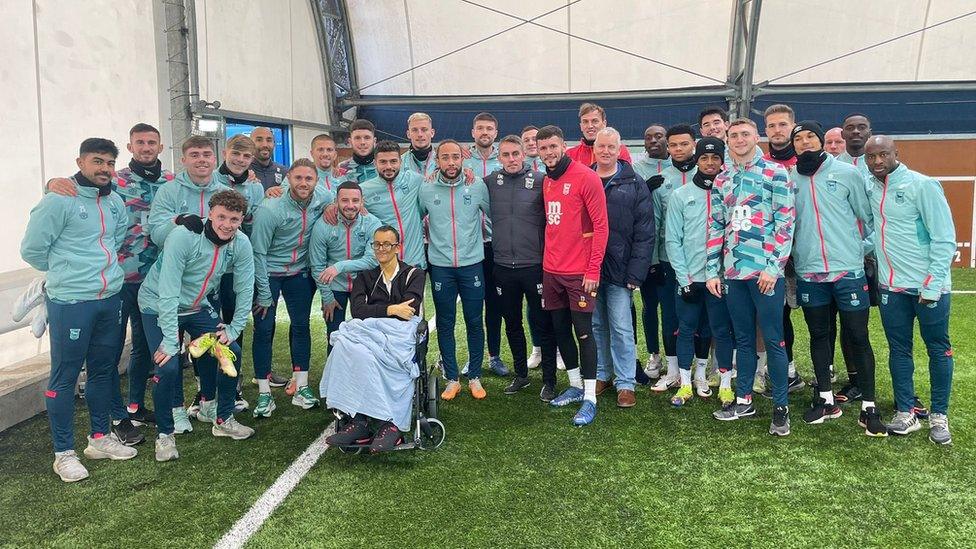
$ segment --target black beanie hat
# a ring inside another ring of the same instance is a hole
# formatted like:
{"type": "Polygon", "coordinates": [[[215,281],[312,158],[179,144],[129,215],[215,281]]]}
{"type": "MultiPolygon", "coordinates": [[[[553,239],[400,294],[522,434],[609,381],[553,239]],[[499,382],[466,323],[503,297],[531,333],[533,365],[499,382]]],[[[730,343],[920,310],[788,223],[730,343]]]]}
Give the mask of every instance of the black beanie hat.
{"type": "Polygon", "coordinates": [[[822,148],[825,142],[824,131],[819,123],[811,120],[803,121],[796,124],[792,130],[790,138],[791,143],[798,133],[802,131],[809,131],[814,133],[818,138],[822,148]]]}
{"type": "Polygon", "coordinates": [[[725,144],[722,140],[715,137],[705,137],[697,141],[695,153],[695,161],[697,162],[704,154],[709,153],[715,154],[724,159],[725,151],[725,144]]]}

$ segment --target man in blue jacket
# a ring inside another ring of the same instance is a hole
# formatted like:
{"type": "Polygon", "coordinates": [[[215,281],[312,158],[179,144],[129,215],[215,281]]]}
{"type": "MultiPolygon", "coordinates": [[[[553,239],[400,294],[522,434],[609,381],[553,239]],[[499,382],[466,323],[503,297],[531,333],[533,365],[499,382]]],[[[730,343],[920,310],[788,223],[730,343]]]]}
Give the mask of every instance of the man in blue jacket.
{"type": "Polygon", "coordinates": [[[628,162],[620,160],[620,133],[608,126],[597,133],[593,148],[596,161],[593,167],[602,181],[606,198],[609,227],[609,236],[601,270],[602,284],[598,287],[596,308],[593,317],[593,332],[597,350],[597,374],[596,393],[600,394],[610,386],[611,368],[614,375],[618,407],[629,408],[635,406],[636,347],[630,313],[633,291],[640,286],[649,270],[655,234],[650,190],[628,162]]]}
{"type": "Polygon", "coordinates": [[[123,202],[111,185],[118,149],[110,140],[90,137],[81,143],[77,164],[80,171],[73,177],[79,195],[72,197],[50,193],[32,210],[21,246],[21,257],[35,269],[47,273],[45,290],[50,329],[51,372],[45,398],[55,453],[54,470],[64,482],[75,482],[90,476],[74,452],[74,388],[83,364],[87,364],[86,400],[90,415],[91,433],[84,454],[90,459],[126,460],[136,456],[136,449],[124,445],[110,429],[112,367],[116,368],[120,352],[121,306],[120,292],[123,282],[123,271],[118,262],[118,254],[128,227],[127,213],[123,202]]]}
{"type": "Polygon", "coordinates": [[[870,197],[876,231],[874,243],[879,265],[879,280],[881,291],[879,311],[889,347],[889,361],[897,411],[888,428],[892,434],[905,435],[922,428],[913,410],[914,390],[913,333],[916,319],[928,353],[931,389],[930,440],[937,444],[951,444],[947,414],[953,373],[953,352],[948,333],[951,298],[951,281],[950,268],[956,248],[955,232],[951,213],[940,184],[937,180],[911,170],[899,161],[896,146],[888,136],[874,136],[866,142],[864,159],[872,175],[870,197]]]}

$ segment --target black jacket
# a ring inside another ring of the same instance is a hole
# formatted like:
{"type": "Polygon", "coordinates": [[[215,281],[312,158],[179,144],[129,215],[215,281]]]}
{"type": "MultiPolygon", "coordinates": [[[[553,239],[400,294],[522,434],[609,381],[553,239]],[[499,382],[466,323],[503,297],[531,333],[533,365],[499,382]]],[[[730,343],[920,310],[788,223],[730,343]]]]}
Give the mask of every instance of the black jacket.
{"type": "Polygon", "coordinates": [[[639,286],[644,280],[649,270],[655,238],[655,224],[650,193],[643,179],[635,173],[630,163],[618,161],[619,172],[613,179],[604,184],[607,203],[607,209],[610,232],[601,271],[601,282],[622,286],[629,284],[639,286]]]}
{"type": "Polygon", "coordinates": [[[398,304],[413,298],[412,306],[419,312],[424,296],[424,290],[426,274],[424,270],[409,265],[400,260],[399,270],[391,285],[391,291],[387,291],[386,285],[382,282],[381,266],[365,271],[360,272],[354,280],[350,301],[350,305],[353,318],[359,319],[374,318],[399,318],[389,316],[386,311],[389,305],[398,304]]]}
{"type": "Polygon", "coordinates": [[[286,176],[288,168],[283,165],[271,160],[268,166],[262,166],[260,162],[255,158],[250,165],[250,169],[254,171],[256,176],[261,182],[265,190],[275,186],[279,186],[286,176]]]}
{"type": "Polygon", "coordinates": [[[493,261],[495,265],[511,268],[519,268],[542,264],[545,224],[545,216],[542,186],[545,174],[524,167],[515,174],[510,174],[500,169],[483,178],[489,192],[492,228],[493,261]]]}

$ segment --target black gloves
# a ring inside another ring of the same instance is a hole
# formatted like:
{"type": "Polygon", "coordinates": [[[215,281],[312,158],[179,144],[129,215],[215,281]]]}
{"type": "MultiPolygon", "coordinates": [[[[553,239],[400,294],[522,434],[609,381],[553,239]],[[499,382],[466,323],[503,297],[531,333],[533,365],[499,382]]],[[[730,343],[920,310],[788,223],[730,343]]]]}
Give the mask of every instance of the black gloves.
{"type": "Polygon", "coordinates": [[[649,177],[646,181],[649,190],[652,192],[658,188],[663,184],[664,180],[663,175],[656,175],[649,177]]]}
{"type": "Polygon", "coordinates": [[[193,232],[198,234],[202,234],[204,227],[204,222],[202,218],[193,214],[181,214],[176,217],[175,222],[177,225],[181,225],[193,232]]]}
{"type": "Polygon", "coordinates": [[[686,286],[682,286],[678,288],[678,294],[685,302],[690,303],[696,303],[700,302],[700,288],[695,287],[691,285],[686,286]]]}
{"type": "Polygon", "coordinates": [[[665,281],[664,272],[660,265],[652,265],[649,270],[646,280],[650,282],[656,286],[661,286],[665,285],[665,281]]]}

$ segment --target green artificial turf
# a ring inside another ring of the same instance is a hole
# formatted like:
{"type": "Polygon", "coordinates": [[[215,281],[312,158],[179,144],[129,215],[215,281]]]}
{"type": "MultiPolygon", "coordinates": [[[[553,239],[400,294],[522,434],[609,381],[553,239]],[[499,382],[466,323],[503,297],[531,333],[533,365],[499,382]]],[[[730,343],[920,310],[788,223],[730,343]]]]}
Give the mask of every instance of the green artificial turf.
{"type": "MultiPolygon", "coordinates": [[[[531,372],[532,387],[513,397],[501,394],[506,380],[487,376],[488,400],[475,403],[466,389],[457,401],[441,404],[448,440],[440,450],[404,452],[373,457],[344,455],[330,449],[249,543],[254,547],[311,546],[356,547],[566,547],[687,546],[970,547],[976,534],[976,460],[972,432],[976,418],[973,365],[967,346],[976,334],[971,319],[976,295],[955,295],[950,333],[957,350],[950,415],[954,444],[950,449],[929,443],[926,429],[905,438],[870,439],[856,426],[857,407],[846,407],[844,417],[820,426],[805,426],[799,416],[811,397],[809,391],[791,395],[793,435],[781,440],[767,435],[771,403],[758,396],[759,418],[723,424],[710,418],[717,402],[696,399],[679,411],[668,404],[668,396],[639,389],[637,408],[617,410],[612,389],[601,397],[596,423],[582,430],[571,425],[572,409],[550,409],[538,400],[540,372],[531,372]]],[[[0,433],[0,546],[211,546],[329,423],[323,410],[308,412],[292,407],[281,390],[275,390],[278,408],[272,419],[256,422],[246,415],[242,422],[257,427],[257,437],[241,442],[213,438],[203,424],[195,423],[194,433],[177,437],[181,460],[157,465],[150,444],[140,445],[140,455],[127,463],[83,460],[93,477],[73,485],[63,484],[51,471],[51,445],[44,415],[0,433]]],[[[870,331],[878,360],[878,404],[890,418],[892,395],[883,333],[875,310],[870,331]]],[[[798,370],[806,379],[812,375],[803,314],[794,311],[798,370]]],[[[324,359],[323,323],[313,318],[313,385],[317,386],[324,359]]],[[[916,335],[917,393],[929,403],[925,351],[916,335]]],[[[276,365],[287,364],[287,331],[282,323],[275,345],[276,365]]],[[[956,289],[976,289],[973,271],[953,270],[956,289]]],[[[78,404],[76,449],[83,449],[87,418],[82,403],[78,404]]],[[[245,396],[254,404],[256,390],[248,384],[245,396]]],[[[463,329],[458,329],[460,354],[464,358],[463,329]]],[[[429,357],[435,361],[438,347],[433,337],[429,357]]],[[[251,373],[250,354],[245,352],[246,372],[251,373]]]]}

